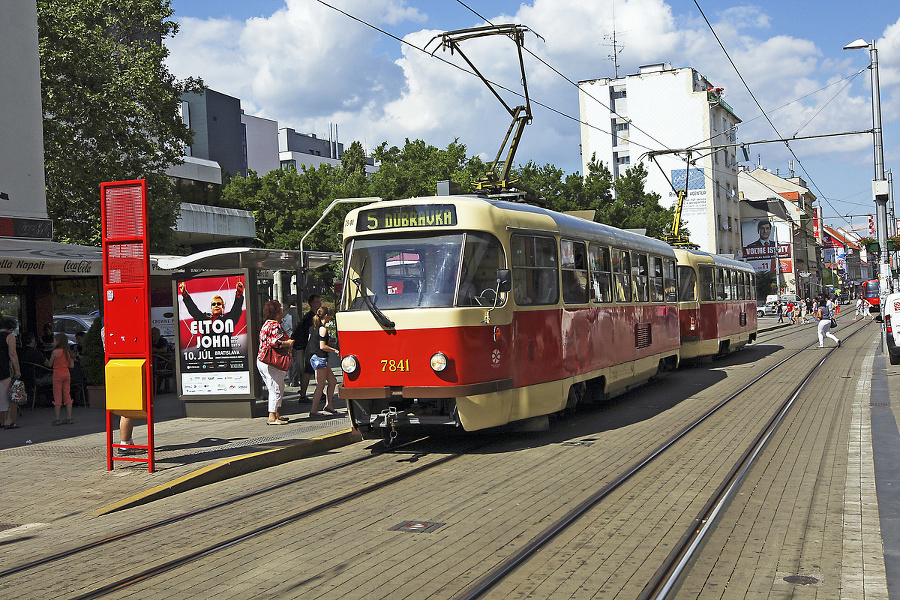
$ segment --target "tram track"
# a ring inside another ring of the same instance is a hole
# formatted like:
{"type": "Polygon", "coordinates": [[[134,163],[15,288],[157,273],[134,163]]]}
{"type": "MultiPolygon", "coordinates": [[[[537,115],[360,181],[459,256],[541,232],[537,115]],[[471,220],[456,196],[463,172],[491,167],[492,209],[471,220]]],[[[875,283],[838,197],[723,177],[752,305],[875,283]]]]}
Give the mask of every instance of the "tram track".
{"type": "MultiPolygon", "coordinates": [[[[664,600],[684,574],[686,567],[714,525],[717,517],[740,487],[742,481],[769,440],[810,380],[832,355],[833,347],[805,375],[780,406],[732,468],[671,552],[639,596],[639,600],[664,600]]],[[[474,600],[482,598],[588,512],[620,488],[692,431],[735,399],[744,394],[777,369],[818,343],[814,341],[779,361],[710,409],[632,465],[620,475],[586,498],[462,592],[454,596],[454,600],[474,600]]],[[[844,337],[845,341],[865,328],[865,324],[844,337]]]]}
{"type": "Polygon", "coordinates": [[[394,455],[426,440],[428,438],[418,438],[380,452],[374,452],[368,455],[344,461],[335,465],[331,465],[278,483],[266,486],[195,509],[90,542],[8,568],[0,570],[0,582],[9,577],[18,573],[51,565],[64,559],[88,552],[114,542],[124,541],[149,532],[243,502],[252,498],[334,473],[343,469],[349,468],[364,462],[387,455],[394,455]]]}
{"type": "MultiPolygon", "coordinates": [[[[470,448],[401,474],[350,492],[253,529],[128,576],[76,597],[81,598],[98,598],[129,587],[260,536],[320,512],[407,479],[462,456],[475,448],[470,448]]],[[[457,598],[480,597],[568,527],[562,521],[573,522],[639,471],[664,453],[667,448],[677,442],[673,436],[589,498],[579,504],[547,529],[546,540],[534,539],[513,555],[515,561],[505,575],[488,584],[475,584],[457,598]]],[[[0,580],[14,573],[44,565],[91,549],[107,543],[124,539],[232,504],[238,501],[340,470],[376,456],[368,456],[349,461],[230,499],[102,540],[92,545],[86,545],[31,563],[0,572],[0,580]]],[[[745,392],[779,367],[809,348],[809,344],[777,362],[729,397],[704,413],[700,419],[684,428],[678,437],[683,437],[705,420],[717,412],[731,400],[745,392]]],[[[827,361],[830,351],[821,362],[827,361]]]]}

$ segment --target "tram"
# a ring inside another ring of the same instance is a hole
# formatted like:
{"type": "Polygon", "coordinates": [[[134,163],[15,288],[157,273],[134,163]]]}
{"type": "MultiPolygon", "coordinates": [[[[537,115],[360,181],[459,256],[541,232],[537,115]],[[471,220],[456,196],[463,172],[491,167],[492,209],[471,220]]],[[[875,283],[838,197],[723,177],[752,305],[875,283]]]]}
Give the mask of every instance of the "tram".
{"type": "Polygon", "coordinates": [[[675,250],[678,272],[678,302],[680,319],[681,347],[680,356],[682,360],[720,356],[733,352],[754,341],[757,334],[757,309],[754,270],[746,263],[699,251],[679,248],[675,250]]]}
{"type": "Polygon", "coordinates": [[[534,206],[474,196],[439,196],[373,203],[349,212],[344,225],[345,280],[337,319],[344,375],[339,395],[347,401],[352,422],[366,437],[381,437],[404,426],[455,426],[471,431],[549,415],[584,402],[612,397],[678,366],[681,337],[678,315],[675,251],[664,242],[534,206]]]}
{"type": "Polygon", "coordinates": [[[872,313],[880,313],[880,298],[879,294],[880,288],[880,284],[879,280],[875,279],[862,282],[860,285],[860,295],[869,306],[869,311],[872,313]]]}

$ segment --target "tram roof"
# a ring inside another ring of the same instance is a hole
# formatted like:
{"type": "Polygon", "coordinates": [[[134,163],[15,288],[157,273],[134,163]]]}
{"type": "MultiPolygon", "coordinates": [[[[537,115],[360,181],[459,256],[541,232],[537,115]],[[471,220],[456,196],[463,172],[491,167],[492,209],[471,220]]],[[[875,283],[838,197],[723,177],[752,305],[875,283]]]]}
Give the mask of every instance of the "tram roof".
{"type": "MultiPolygon", "coordinates": [[[[557,233],[591,241],[597,241],[670,256],[674,254],[671,246],[660,240],[581,218],[576,216],[557,212],[530,204],[514,202],[474,195],[451,195],[419,197],[398,200],[382,201],[387,206],[402,206],[414,203],[431,204],[464,203],[479,204],[505,211],[520,213],[536,217],[535,221],[544,221],[532,227],[523,224],[509,228],[537,232],[557,233]],[[547,227],[549,223],[546,218],[552,219],[555,228],[547,227]]],[[[352,213],[376,208],[375,203],[353,209],[352,213]]]]}
{"type": "Polygon", "coordinates": [[[709,257],[716,266],[725,266],[742,270],[751,271],[755,271],[749,263],[720,255],[698,250],[683,248],[678,248],[676,252],[684,252],[695,257],[700,258],[709,257]]]}

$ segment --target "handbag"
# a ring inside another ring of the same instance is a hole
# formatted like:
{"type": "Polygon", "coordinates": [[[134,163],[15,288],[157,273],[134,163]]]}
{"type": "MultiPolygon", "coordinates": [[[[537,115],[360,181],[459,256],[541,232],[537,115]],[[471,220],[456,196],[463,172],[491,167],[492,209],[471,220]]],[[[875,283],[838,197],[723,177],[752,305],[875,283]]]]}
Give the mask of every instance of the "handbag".
{"type": "Polygon", "coordinates": [[[260,359],[263,363],[273,366],[279,370],[286,371],[289,369],[291,360],[290,349],[275,348],[269,345],[263,352],[260,359]]]}
{"type": "Polygon", "coordinates": [[[836,320],[832,317],[830,323],[831,330],[837,328],[838,324],[836,320]]]}
{"type": "Polygon", "coordinates": [[[10,388],[10,401],[20,406],[27,404],[27,393],[24,382],[22,380],[16,379],[12,384],[10,388]]]}

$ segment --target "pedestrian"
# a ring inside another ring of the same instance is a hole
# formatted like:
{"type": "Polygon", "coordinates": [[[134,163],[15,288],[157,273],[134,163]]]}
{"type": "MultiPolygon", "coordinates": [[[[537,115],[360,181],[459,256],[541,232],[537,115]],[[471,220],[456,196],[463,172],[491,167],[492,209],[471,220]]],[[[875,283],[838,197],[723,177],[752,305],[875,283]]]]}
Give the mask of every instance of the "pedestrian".
{"type": "Polygon", "coordinates": [[[855,315],[853,320],[856,321],[860,316],[864,316],[862,310],[863,303],[862,298],[858,297],[856,301],[856,308],[855,315]]]}
{"type": "Polygon", "coordinates": [[[280,415],[280,411],[284,394],[284,381],[287,370],[283,370],[272,364],[262,361],[265,355],[269,349],[282,349],[290,351],[294,343],[281,326],[281,321],[284,316],[281,303],[276,300],[270,300],[264,304],[263,313],[265,320],[259,334],[259,351],[256,364],[268,391],[268,425],[281,425],[287,423],[289,419],[280,415]]]}
{"type": "Polygon", "coordinates": [[[58,332],[55,336],[54,348],[45,364],[52,372],[55,418],[51,425],[69,424],[73,423],[72,414],[72,400],[70,392],[71,378],[70,369],[74,368],[74,357],[69,345],[67,335],[58,332]],[[61,407],[64,403],[66,407],[67,417],[61,421],[61,407]]]}
{"type": "Polygon", "coordinates": [[[0,320],[0,339],[5,339],[6,349],[2,349],[2,343],[0,343],[0,413],[5,413],[3,428],[8,429],[16,429],[20,426],[16,423],[17,415],[17,404],[10,402],[10,388],[14,380],[22,377],[16,349],[16,337],[13,332],[17,325],[15,319],[5,317],[0,320]]]}
{"type": "Polygon", "coordinates": [[[310,357],[310,363],[315,372],[316,380],[316,387],[313,398],[310,413],[311,417],[323,416],[317,412],[320,399],[327,383],[327,393],[324,410],[333,414],[338,414],[333,405],[333,396],[337,382],[335,377],[328,365],[328,352],[337,353],[337,349],[331,346],[331,340],[326,327],[331,318],[329,309],[323,306],[319,308],[313,320],[312,342],[318,350],[310,357]]]}
{"type": "Polygon", "coordinates": [[[784,308],[782,302],[778,300],[776,305],[777,309],[778,323],[784,323],[784,308]]]}
{"type": "Polygon", "coordinates": [[[289,373],[288,380],[292,386],[300,386],[300,394],[308,401],[307,390],[313,373],[313,369],[309,361],[310,356],[305,355],[310,335],[313,319],[321,305],[321,300],[319,294],[311,294],[308,298],[309,309],[294,328],[292,335],[294,342],[294,356],[289,373]]]}
{"type": "Polygon", "coordinates": [[[794,313],[794,305],[792,301],[789,301],[787,305],[786,311],[786,315],[789,319],[792,324],[796,324],[794,313]]]}
{"type": "Polygon", "coordinates": [[[38,365],[42,368],[45,363],[45,358],[42,352],[37,349],[37,340],[36,335],[32,332],[27,331],[21,334],[22,347],[17,349],[17,354],[21,370],[21,378],[25,385],[28,399],[34,405],[36,392],[37,372],[38,365]]]}
{"type": "Polygon", "coordinates": [[[824,347],[824,337],[828,337],[837,343],[838,348],[841,346],[841,341],[830,332],[831,326],[831,318],[832,312],[825,297],[820,298],[820,305],[817,311],[816,316],[818,320],[818,328],[817,330],[820,349],[824,347]]]}

